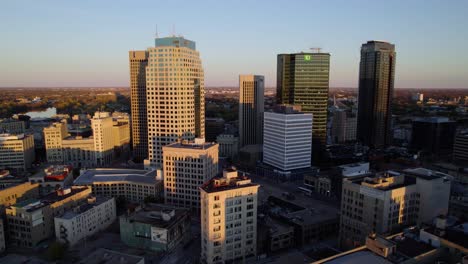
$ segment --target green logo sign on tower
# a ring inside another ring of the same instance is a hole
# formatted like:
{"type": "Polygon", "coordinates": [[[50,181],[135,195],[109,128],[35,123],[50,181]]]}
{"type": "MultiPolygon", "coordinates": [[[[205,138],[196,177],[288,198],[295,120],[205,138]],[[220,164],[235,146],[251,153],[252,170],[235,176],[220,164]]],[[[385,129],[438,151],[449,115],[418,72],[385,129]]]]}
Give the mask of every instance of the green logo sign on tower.
{"type": "Polygon", "coordinates": [[[311,55],[304,55],[304,61],[310,61],[311,59],[311,55]]]}

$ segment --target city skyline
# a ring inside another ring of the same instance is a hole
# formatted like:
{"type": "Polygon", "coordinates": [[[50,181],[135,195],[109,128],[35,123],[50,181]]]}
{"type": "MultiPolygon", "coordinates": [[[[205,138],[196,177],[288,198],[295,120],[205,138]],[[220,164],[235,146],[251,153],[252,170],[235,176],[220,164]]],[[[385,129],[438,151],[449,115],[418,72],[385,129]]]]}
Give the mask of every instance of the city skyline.
{"type": "Polygon", "coordinates": [[[377,2],[359,1],[359,3],[334,2],[330,3],[297,1],[287,5],[263,6],[259,3],[252,3],[248,9],[243,9],[242,4],[205,2],[195,4],[188,2],[184,4],[184,9],[179,9],[180,3],[153,3],[141,1],[136,4],[107,2],[65,3],[24,1],[3,4],[0,13],[6,22],[0,25],[5,40],[1,45],[3,62],[0,71],[0,87],[48,87],[129,86],[128,59],[121,54],[129,50],[143,50],[150,46],[158,24],[159,36],[182,35],[189,39],[196,39],[206,73],[206,86],[236,86],[238,75],[253,72],[264,75],[267,88],[274,86],[276,78],[276,56],[281,53],[308,52],[310,47],[319,47],[332,54],[330,70],[330,87],[357,87],[359,64],[359,46],[366,41],[384,39],[398,46],[399,56],[395,84],[396,88],[465,88],[468,81],[467,67],[468,55],[459,52],[467,43],[467,34],[463,28],[467,18],[463,15],[468,6],[467,2],[453,2],[448,5],[442,2],[377,2]],[[234,14],[243,11],[243,19],[238,20],[234,14]],[[365,10],[366,15],[355,16],[365,10]],[[178,13],[177,19],[169,14],[178,13]],[[247,63],[245,58],[255,58],[247,63]],[[102,12],[108,9],[113,12],[102,12]]]}

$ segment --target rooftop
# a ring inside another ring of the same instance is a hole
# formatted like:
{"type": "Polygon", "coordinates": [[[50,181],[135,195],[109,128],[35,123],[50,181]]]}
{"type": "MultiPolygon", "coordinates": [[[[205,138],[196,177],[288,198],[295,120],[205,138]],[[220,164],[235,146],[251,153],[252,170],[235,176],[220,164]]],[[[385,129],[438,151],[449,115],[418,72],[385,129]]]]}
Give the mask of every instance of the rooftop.
{"type": "Polygon", "coordinates": [[[210,193],[224,191],[234,189],[249,187],[255,186],[259,186],[258,184],[252,183],[249,177],[245,176],[240,176],[238,172],[235,168],[228,168],[223,171],[223,175],[215,177],[204,184],[200,188],[206,192],[210,193]]]}
{"type": "Polygon", "coordinates": [[[17,140],[21,140],[28,136],[29,135],[23,134],[25,133],[20,134],[16,134],[2,133],[4,134],[0,134],[0,141],[17,140]]]}
{"type": "Polygon", "coordinates": [[[339,209],[336,208],[323,203],[313,203],[311,204],[309,199],[301,197],[301,195],[297,195],[295,200],[293,202],[284,200],[278,197],[272,196],[268,197],[268,201],[270,206],[270,212],[272,216],[277,216],[297,225],[311,225],[322,222],[332,220],[338,219],[339,209]]]}
{"type": "Polygon", "coordinates": [[[39,209],[54,203],[68,198],[78,193],[85,191],[89,189],[88,187],[81,187],[75,186],[68,189],[64,189],[58,190],[43,197],[39,199],[30,199],[20,202],[16,203],[15,205],[11,205],[10,207],[19,208],[27,211],[28,212],[32,212],[39,209]]]}
{"type": "Polygon", "coordinates": [[[152,226],[167,229],[171,228],[175,224],[184,217],[189,215],[189,211],[187,209],[179,208],[161,204],[157,204],[149,203],[142,208],[126,216],[127,215],[121,216],[127,218],[131,221],[136,222],[148,224],[152,226]]]}
{"type": "Polygon", "coordinates": [[[103,197],[99,196],[101,197],[90,197],[88,198],[88,202],[79,206],[73,210],[66,211],[65,213],[60,216],[56,218],[66,219],[68,220],[80,215],[88,211],[93,208],[102,204],[112,199],[115,199],[112,197],[103,197]]]}
{"type": "Polygon", "coordinates": [[[74,182],[75,185],[90,185],[96,182],[134,182],[150,184],[155,184],[159,181],[156,178],[156,171],[152,171],[131,169],[104,168],[99,168],[97,169],[90,169],[83,172],[81,174],[74,182]]]}
{"type": "Polygon", "coordinates": [[[179,36],[171,36],[169,37],[155,38],[155,47],[162,47],[166,46],[179,47],[185,47],[189,48],[193,50],[196,50],[196,46],[195,42],[184,38],[185,37],[179,36]]]}
{"type": "Polygon", "coordinates": [[[435,123],[445,123],[454,122],[456,121],[452,121],[447,117],[418,117],[414,119],[413,122],[418,122],[435,123]]]}
{"type": "Polygon", "coordinates": [[[144,257],[132,255],[125,254],[120,252],[109,250],[110,249],[99,248],[93,252],[86,258],[77,263],[80,264],[113,264],[117,263],[122,264],[133,264],[144,263],[144,257]]]}
{"type": "Polygon", "coordinates": [[[180,142],[176,142],[162,147],[165,148],[175,148],[186,149],[203,150],[208,149],[216,145],[216,143],[212,142],[205,142],[204,139],[195,139],[195,141],[186,141],[184,140],[180,142]]]}
{"type": "Polygon", "coordinates": [[[51,165],[35,174],[32,176],[28,178],[33,179],[42,179],[45,181],[64,181],[70,174],[71,176],[72,166],[68,165],[51,165]]]}

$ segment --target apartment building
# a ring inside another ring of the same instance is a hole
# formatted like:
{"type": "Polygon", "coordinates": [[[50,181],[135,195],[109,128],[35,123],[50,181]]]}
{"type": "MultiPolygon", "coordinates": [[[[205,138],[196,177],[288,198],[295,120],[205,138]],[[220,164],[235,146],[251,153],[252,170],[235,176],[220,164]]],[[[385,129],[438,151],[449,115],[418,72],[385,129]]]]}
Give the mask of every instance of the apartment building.
{"type": "Polygon", "coordinates": [[[25,171],[30,168],[35,159],[34,142],[33,135],[29,134],[0,134],[0,169],[4,168],[14,170],[21,171],[25,171]]]}
{"type": "Polygon", "coordinates": [[[201,263],[225,263],[229,261],[243,261],[248,257],[256,255],[257,235],[257,194],[259,185],[254,183],[247,177],[238,175],[238,171],[233,168],[222,171],[224,176],[211,179],[200,188],[201,196],[201,263]]]}
{"type": "Polygon", "coordinates": [[[382,234],[395,233],[405,227],[432,221],[437,216],[441,214],[447,214],[450,194],[450,182],[446,174],[421,168],[408,169],[401,172],[389,171],[372,175],[368,175],[345,178],[343,182],[343,187],[341,203],[340,243],[343,248],[349,248],[364,245],[366,237],[372,233],[382,234]]]}
{"type": "Polygon", "coordinates": [[[55,235],[54,217],[62,214],[66,211],[76,206],[82,201],[88,197],[92,190],[87,187],[73,187],[68,189],[62,189],[38,199],[30,199],[17,203],[6,208],[6,216],[9,232],[10,244],[22,247],[35,247],[41,242],[55,235]]]}
{"type": "Polygon", "coordinates": [[[116,205],[114,197],[99,197],[89,196],[85,202],[67,211],[61,215],[55,217],[54,221],[55,225],[55,234],[58,241],[65,243],[71,246],[75,245],[84,239],[106,228],[116,220],[116,205]]]}
{"type": "Polygon", "coordinates": [[[163,162],[165,203],[180,207],[193,208],[200,208],[200,198],[199,187],[218,174],[218,144],[205,142],[204,139],[195,139],[195,141],[184,141],[167,145],[163,147],[163,162]]]}

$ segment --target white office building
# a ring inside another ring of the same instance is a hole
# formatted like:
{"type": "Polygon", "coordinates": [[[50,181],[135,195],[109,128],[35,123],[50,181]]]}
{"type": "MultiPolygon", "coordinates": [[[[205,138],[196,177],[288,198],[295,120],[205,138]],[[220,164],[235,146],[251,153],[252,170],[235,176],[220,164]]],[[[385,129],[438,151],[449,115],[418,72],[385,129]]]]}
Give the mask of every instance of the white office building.
{"type": "Polygon", "coordinates": [[[276,168],[282,171],[289,171],[298,169],[311,167],[312,137],[312,126],[313,119],[312,114],[298,111],[299,107],[285,106],[281,106],[273,112],[264,112],[264,127],[263,162],[276,168]]]}
{"type": "Polygon", "coordinates": [[[107,228],[116,218],[116,208],[115,199],[111,197],[88,197],[87,202],[72,209],[59,216],[54,218],[55,226],[55,232],[57,240],[63,243],[66,243],[72,246],[84,239],[98,232],[107,228]]]}

